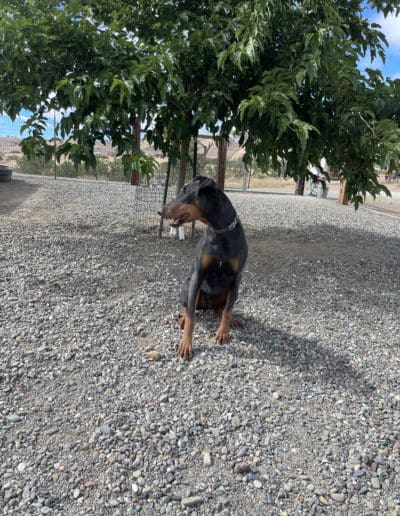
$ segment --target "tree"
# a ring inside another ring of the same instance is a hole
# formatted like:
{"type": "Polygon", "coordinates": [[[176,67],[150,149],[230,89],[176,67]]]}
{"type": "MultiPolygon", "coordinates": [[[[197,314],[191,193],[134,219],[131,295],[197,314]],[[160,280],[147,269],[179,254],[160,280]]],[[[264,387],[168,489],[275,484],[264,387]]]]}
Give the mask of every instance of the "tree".
{"type": "MultiPolygon", "coordinates": [[[[132,137],[136,148],[136,152],[140,152],[141,132],[141,121],[137,116],[132,122],[132,137]]],[[[140,177],[139,171],[135,168],[133,168],[131,173],[130,184],[133,185],[139,185],[139,175],[140,177]]],[[[135,151],[132,151],[132,158],[135,159],[135,151]]]]}
{"type": "MultiPolygon", "coordinates": [[[[255,161],[265,169],[271,165],[278,169],[285,163],[285,174],[296,180],[310,175],[310,166],[319,166],[322,156],[339,168],[343,179],[347,179],[347,194],[357,207],[366,192],[375,195],[386,188],[378,182],[374,164],[389,161],[392,167],[399,159],[398,104],[392,101],[399,89],[396,81],[386,82],[376,70],[363,74],[357,68],[357,59],[369,52],[374,56],[384,54],[384,39],[378,27],[371,25],[362,15],[367,3],[360,0],[305,0],[298,2],[287,0],[223,0],[216,2],[185,0],[170,2],[151,0],[129,2],[125,0],[44,1],[2,0],[0,27],[0,107],[13,117],[23,108],[32,110],[33,116],[27,124],[32,133],[24,142],[24,151],[32,154],[49,152],[42,136],[46,109],[65,110],[59,129],[65,141],[58,153],[66,153],[76,162],[94,163],[93,145],[96,140],[111,140],[129,170],[133,160],[138,170],[151,171],[151,165],[131,139],[131,116],[142,120],[148,140],[173,159],[190,160],[185,142],[197,136],[200,127],[206,127],[212,134],[237,132],[244,147],[246,164],[255,161]]],[[[397,1],[371,1],[367,4],[386,13],[396,10],[397,1]]]]}
{"type": "Polygon", "coordinates": [[[30,134],[22,143],[22,148],[28,156],[43,155],[49,158],[54,151],[43,136],[49,111],[55,109],[63,114],[57,128],[58,134],[66,141],[56,149],[59,156],[65,154],[77,165],[82,161],[88,166],[95,166],[94,144],[97,140],[103,142],[110,140],[122,157],[126,171],[130,174],[133,167],[142,173],[151,173],[155,165],[154,161],[141,153],[132,134],[135,118],[143,119],[146,113],[145,100],[161,94],[164,85],[161,80],[163,64],[157,56],[148,54],[140,45],[134,45],[125,33],[124,37],[90,16],[90,9],[73,0],[64,4],[54,1],[30,2],[16,1],[1,4],[0,36],[2,43],[0,69],[0,108],[13,118],[24,108],[33,112],[32,116],[25,125],[30,134]]]}
{"type": "Polygon", "coordinates": [[[217,169],[217,185],[222,189],[224,188],[225,180],[225,176],[227,156],[228,142],[229,135],[221,134],[220,138],[218,142],[218,146],[217,169]]]}
{"type": "MultiPolygon", "coordinates": [[[[246,146],[248,160],[256,159],[261,167],[271,162],[278,170],[283,160],[286,166],[285,174],[297,180],[309,176],[311,165],[319,168],[322,156],[340,169],[342,178],[347,180],[347,195],[358,207],[367,191],[374,195],[387,188],[379,184],[374,165],[390,157],[394,162],[399,160],[399,128],[394,119],[385,119],[386,115],[378,110],[379,104],[386,104],[391,87],[386,85],[378,71],[362,75],[357,66],[357,58],[369,51],[372,55],[383,54],[383,35],[362,17],[362,6],[360,2],[300,2],[295,9],[279,11],[270,21],[271,34],[257,60],[262,64],[257,84],[250,88],[250,94],[241,102],[239,123],[234,124],[242,130],[242,141],[246,146]]],[[[393,9],[395,4],[388,2],[385,9],[393,9]]],[[[377,8],[382,8],[382,3],[375,2],[377,8]]]]}

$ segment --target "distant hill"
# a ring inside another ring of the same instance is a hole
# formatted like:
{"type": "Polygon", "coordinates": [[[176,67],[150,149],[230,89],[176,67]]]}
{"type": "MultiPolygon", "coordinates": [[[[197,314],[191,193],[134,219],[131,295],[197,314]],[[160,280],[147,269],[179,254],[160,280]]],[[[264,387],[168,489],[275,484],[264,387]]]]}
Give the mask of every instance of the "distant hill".
{"type": "MultiPolygon", "coordinates": [[[[10,164],[14,165],[17,159],[22,156],[20,145],[21,139],[17,137],[0,137],[0,161],[4,164],[10,164]]],[[[198,153],[201,154],[205,153],[208,160],[212,160],[217,159],[218,149],[214,141],[208,136],[198,138],[198,153]]],[[[242,159],[244,151],[234,139],[230,139],[227,159],[230,161],[237,161],[242,159]]],[[[112,147],[110,143],[103,144],[96,141],[95,148],[95,153],[100,156],[107,157],[116,156],[116,149],[112,147]]],[[[161,152],[157,151],[144,140],[142,140],[141,145],[142,150],[145,154],[161,158],[163,157],[161,152]]]]}

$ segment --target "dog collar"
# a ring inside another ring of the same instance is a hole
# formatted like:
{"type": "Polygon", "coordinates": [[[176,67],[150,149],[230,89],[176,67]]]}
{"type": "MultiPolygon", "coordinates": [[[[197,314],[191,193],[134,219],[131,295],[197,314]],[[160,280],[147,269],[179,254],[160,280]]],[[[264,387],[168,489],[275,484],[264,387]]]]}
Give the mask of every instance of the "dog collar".
{"type": "Polygon", "coordinates": [[[236,215],[234,219],[226,228],[216,229],[212,228],[213,230],[216,234],[220,234],[231,231],[236,227],[239,221],[238,217],[236,215]]]}

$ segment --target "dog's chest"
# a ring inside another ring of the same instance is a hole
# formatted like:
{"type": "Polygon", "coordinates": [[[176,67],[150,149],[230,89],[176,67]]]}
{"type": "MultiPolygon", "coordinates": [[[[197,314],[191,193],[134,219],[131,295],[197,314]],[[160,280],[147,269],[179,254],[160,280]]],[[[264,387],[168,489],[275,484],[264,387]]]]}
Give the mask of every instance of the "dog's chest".
{"type": "Polygon", "coordinates": [[[207,277],[215,277],[232,276],[234,272],[231,263],[227,260],[218,256],[210,260],[204,272],[207,277]]]}

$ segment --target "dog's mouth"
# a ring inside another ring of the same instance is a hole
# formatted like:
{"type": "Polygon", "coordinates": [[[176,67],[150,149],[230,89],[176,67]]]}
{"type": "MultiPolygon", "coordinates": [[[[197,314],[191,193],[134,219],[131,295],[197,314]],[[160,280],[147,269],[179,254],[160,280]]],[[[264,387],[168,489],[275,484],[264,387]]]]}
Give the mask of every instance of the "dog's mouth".
{"type": "Polygon", "coordinates": [[[175,218],[170,221],[170,226],[174,227],[178,227],[182,225],[183,225],[190,215],[189,213],[184,213],[175,218]]]}

